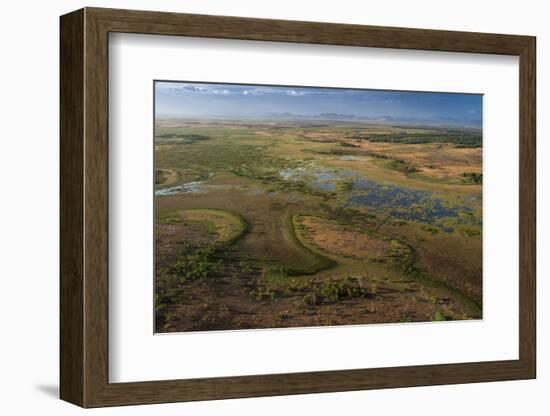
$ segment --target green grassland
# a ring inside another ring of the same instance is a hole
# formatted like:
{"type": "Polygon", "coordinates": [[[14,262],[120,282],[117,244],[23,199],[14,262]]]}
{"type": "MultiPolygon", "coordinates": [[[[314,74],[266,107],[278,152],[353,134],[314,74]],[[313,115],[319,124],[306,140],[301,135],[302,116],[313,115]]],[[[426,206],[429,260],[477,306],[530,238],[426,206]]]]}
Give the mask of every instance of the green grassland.
{"type": "Polygon", "coordinates": [[[171,120],[157,122],[155,134],[156,204],[156,331],[164,332],[477,319],[481,317],[482,200],[481,134],[472,130],[343,123],[314,123],[259,121],[171,120]]]}

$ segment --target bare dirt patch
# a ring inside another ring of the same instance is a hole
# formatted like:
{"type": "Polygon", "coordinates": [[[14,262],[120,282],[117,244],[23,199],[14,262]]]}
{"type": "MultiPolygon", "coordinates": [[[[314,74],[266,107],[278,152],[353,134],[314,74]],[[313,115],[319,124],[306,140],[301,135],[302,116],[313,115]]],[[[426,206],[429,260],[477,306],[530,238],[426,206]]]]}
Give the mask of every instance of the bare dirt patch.
{"type": "Polygon", "coordinates": [[[319,217],[311,216],[300,216],[296,221],[301,224],[300,231],[300,235],[309,243],[322,251],[346,258],[363,259],[369,258],[374,259],[378,259],[391,256],[393,249],[397,248],[395,244],[389,239],[385,239],[381,237],[327,220],[319,217]]]}

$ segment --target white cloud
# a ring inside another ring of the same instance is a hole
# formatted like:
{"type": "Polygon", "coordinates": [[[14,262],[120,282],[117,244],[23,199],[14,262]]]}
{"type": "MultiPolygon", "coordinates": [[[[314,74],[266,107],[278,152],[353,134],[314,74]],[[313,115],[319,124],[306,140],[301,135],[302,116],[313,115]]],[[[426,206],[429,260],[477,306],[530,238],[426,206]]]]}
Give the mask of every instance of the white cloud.
{"type": "MultiPolygon", "coordinates": [[[[193,85],[180,85],[182,86],[171,87],[167,88],[174,91],[183,92],[205,92],[209,91],[205,88],[201,86],[193,85]]],[[[162,84],[159,85],[162,87],[162,84]]],[[[170,84],[168,85],[172,85],[174,84],[170,84]]]]}
{"type": "Polygon", "coordinates": [[[303,96],[304,94],[304,92],[303,91],[289,90],[285,92],[287,93],[286,94],[290,96],[303,96]]]}
{"type": "Polygon", "coordinates": [[[243,91],[242,92],[243,95],[261,95],[265,94],[278,93],[279,91],[273,88],[267,87],[257,87],[259,88],[255,88],[247,89],[243,91]]]}

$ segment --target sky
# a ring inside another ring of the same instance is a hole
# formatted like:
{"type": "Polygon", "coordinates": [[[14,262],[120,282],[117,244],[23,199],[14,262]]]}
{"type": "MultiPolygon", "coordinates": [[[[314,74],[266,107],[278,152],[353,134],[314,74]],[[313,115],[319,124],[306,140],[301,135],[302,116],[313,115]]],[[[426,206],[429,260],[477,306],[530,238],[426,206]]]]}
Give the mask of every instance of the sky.
{"type": "Polygon", "coordinates": [[[347,118],[357,120],[382,120],[389,121],[463,125],[481,127],[482,115],[482,95],[476,94],[443,93],[377,90],[273,86],[211,83],[195,83],[155,81],[155,105],[157,119],[176,118],[237,118],[242,119],[299,118],[347,118]]]}

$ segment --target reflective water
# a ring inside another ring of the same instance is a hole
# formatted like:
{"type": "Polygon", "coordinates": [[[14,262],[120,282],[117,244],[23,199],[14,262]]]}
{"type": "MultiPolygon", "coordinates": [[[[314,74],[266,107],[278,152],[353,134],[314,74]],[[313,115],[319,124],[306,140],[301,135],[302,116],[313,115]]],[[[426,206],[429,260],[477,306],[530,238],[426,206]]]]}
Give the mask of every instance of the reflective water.
{"type": "MultiPolygon", "coordinates": [[[[437,220],[450,217],[454,218],[459,217],[461,212],[473,212],[474,208],[464,205],[451,205],[442,199],[437,197],[434,192],[403,187],[392,185],[384,185],[374,181],[362,179],[354,180],[353,187],[353,191],[359,191],[348,199],[349,204],[354,205],[362,205],[374,208],[387,210],[389,214],[397,218],[408,220],[432,223],[437,220]]],[[[447,232],[453,231],[449,226],[447,232]]]]}
{"type": "Polygon", "coordinates": [[[192,182],[184,183],[184,184],[176,186],[165,188],[155,190],[155,196],[166,196],[179,194],[184,193],[196,193],[201,192],[202,181],[194,181],[192,182]]]}
{"type": "Polygon", "coordinates": [[[365,156],[347,155],[343,155],[339,157],[340,160],[351,161],[366,161],[372,158],[365,156]]]}
{"type": "Polygon", "coordinates": [[[338,183],[345,180],[359,177],[359,173],[348,169],[331,168],[322,166],[312,165],[304,167],[290,168],[280,171],[279,174],[284,180],[293,181],[302,181],[309,185],[312,189],[323,191],[332,191],[336,190],[338,183]]]}

